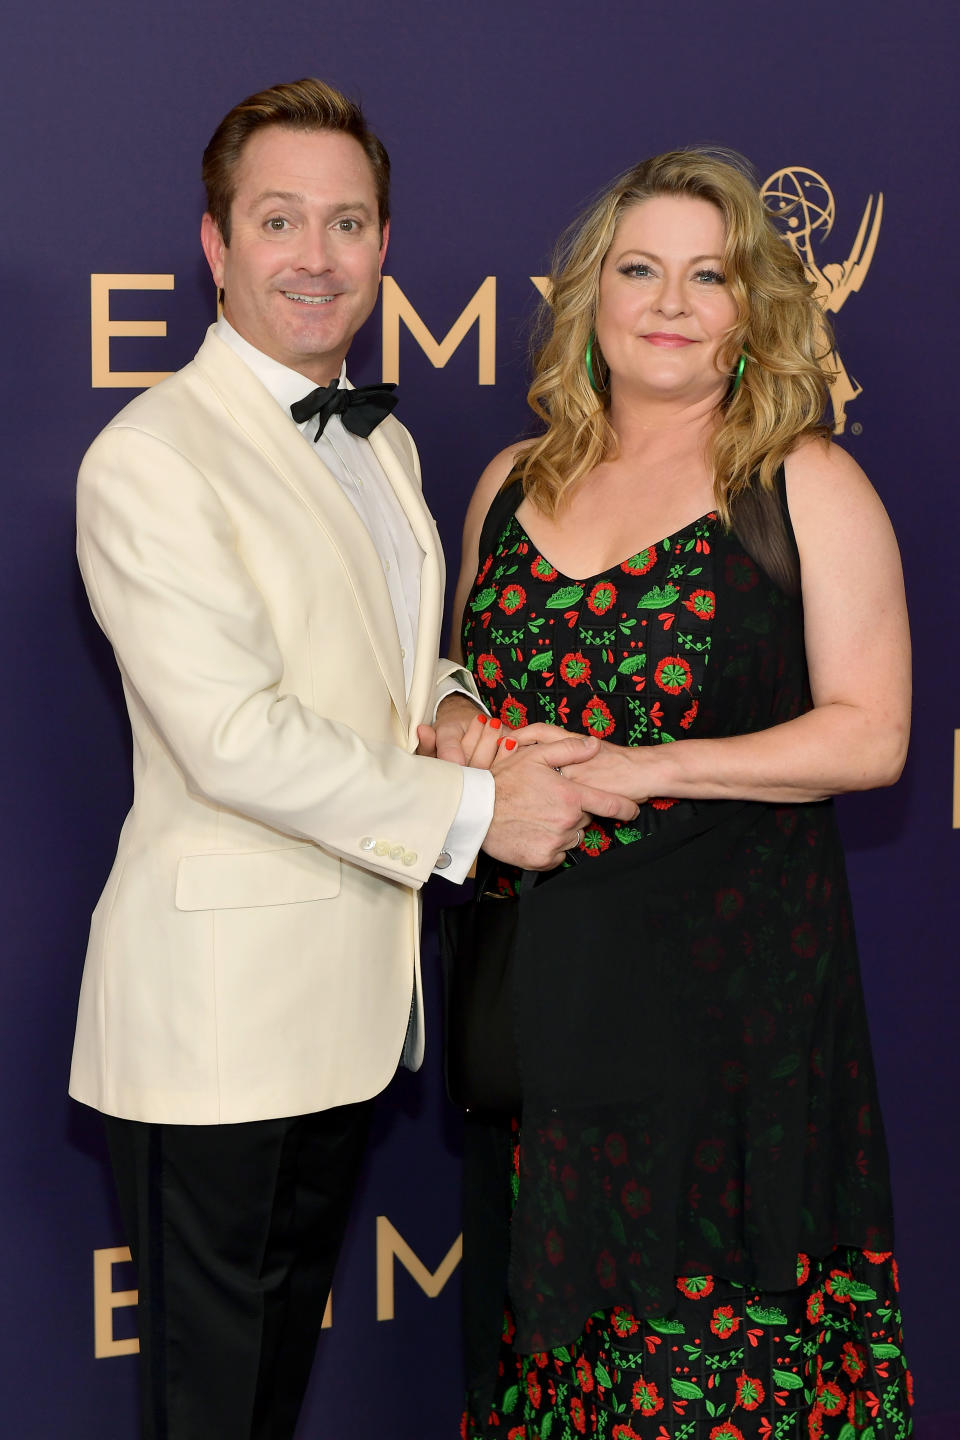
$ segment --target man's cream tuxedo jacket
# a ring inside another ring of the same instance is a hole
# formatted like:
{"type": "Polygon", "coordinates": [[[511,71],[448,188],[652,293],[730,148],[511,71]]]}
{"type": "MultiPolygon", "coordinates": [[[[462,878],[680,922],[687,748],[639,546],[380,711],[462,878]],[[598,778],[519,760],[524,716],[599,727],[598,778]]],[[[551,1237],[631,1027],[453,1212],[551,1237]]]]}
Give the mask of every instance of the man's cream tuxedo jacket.
{"type": "Polygon", "coordinates": [[[369,440],[424,550],[418,643],[409,699],[396,625],[379,557],[356,511],[294,424],[237,356],[210,332],[193,363],[129,404],[95,441],[83,462],[78,485],[78,554],[92,609],[116,652],[133,731],[134,803],[121,832],[116,861],[93,917],[82,987],[70,1089],[73,1097],[113,1115],[147,1121],[211,1124],[302,1114],[371,1096],[389,1083],[408,1035],[408,1064],[420,1061],[419,896],[458,808],[462,784],[460,767],[414,756],[417,724],[431,717],[438,682],[456,668],[437,659],[445,576],[437,529],[422,499],[416,453],[406,429],[389,416],[369,440]]]}

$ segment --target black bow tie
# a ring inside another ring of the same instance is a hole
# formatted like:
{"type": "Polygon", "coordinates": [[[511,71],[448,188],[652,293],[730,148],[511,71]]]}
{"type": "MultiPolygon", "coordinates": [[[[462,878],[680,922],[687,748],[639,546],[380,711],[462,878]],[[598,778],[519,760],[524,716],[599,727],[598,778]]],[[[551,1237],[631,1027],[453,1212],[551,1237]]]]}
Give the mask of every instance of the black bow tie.
{"type": "Polygon", "coordinates": [[[345,427],[360,438],[367,438],[373,430],[398,403],[394,384],[380,384],[350,389],[340,388],[337,379],[325,387],[319,387],[290,407],[293,418],[299,425],[314,415],[319,416],[319,427],[313,440],[318,439],[332,415],[339,414],[345,427]]]}

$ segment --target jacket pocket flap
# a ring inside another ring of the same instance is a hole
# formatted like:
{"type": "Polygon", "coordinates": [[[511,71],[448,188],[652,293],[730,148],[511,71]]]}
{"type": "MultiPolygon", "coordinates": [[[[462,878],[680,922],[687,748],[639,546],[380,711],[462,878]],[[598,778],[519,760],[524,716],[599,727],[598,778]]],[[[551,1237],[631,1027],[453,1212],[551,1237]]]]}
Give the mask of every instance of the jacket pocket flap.
{"type": "Polygon", "coordinates": [[[293,904],[333,897],[340,891],[340,860],[311,845],[297,845],[268,851],[195,854],[181,857],[178,865],[175,903],[178,910],[187,911],[293,904]]]}

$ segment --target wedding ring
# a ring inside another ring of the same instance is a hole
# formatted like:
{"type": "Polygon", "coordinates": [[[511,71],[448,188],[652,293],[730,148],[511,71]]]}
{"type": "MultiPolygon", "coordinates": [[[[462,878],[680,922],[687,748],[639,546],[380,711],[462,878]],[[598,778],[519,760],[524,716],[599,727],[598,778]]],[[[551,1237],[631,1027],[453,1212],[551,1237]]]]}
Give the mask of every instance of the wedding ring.
{"type": "Polygon", "coordinates": [[[581,829],[578,828],[574,845],[574,849],[579,848],[583,837],[581,829]]]}
{"type": "Polygon", "coordinates": [[[563,778],[563,772],[561,767],[553,767],[558,774],[563,778]]]}

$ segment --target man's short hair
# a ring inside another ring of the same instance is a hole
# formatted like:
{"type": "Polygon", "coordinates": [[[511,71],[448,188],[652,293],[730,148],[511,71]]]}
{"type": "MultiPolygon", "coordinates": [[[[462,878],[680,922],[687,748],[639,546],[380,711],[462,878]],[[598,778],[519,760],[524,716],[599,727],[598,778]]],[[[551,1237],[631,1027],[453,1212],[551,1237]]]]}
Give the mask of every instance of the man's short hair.
{"type": "Polygon", "coordinates": [[[208,210],[228,246],[230,241],[230,212],[236,189],[237,168],[246,142],[258,129],[273,125],[301,131],[327,131],[349,135],[359,143],[367,157],[373,171],[381,231],[389,218],[390,163],[386,149],[369,128],[360,107],[334,88],[315,78],[306,79],[274,86],[252,95],[231,109],[216,129],[203,154],[202,177],[206,189],[208,210]]]}

